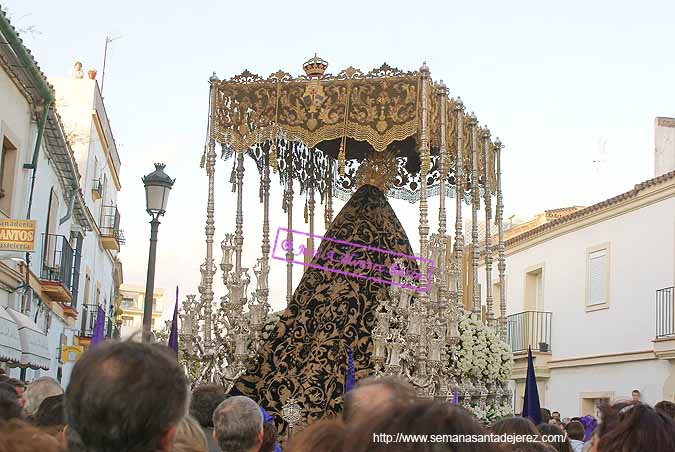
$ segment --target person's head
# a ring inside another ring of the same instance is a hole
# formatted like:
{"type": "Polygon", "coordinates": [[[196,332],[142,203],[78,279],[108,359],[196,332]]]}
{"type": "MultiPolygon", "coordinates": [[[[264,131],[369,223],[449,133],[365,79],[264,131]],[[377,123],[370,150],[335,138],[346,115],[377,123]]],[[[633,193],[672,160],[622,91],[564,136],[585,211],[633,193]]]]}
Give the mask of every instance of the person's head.
{"type": "Polygon", "coordinates": [[[386,410],[391,404],[407,404],[413,402],[416,397],[415,391],[410,385],[395,377],[369,377],[358,382],[356,387],[344,395],[344,401],[342,417],[345,422],[350,423],[363,416],[368,416],[379,411],[386,410]]]}
{"type": "Polygon", "coordinates": [[[64,391],[60,384],[54,379],[50,377],[40,377],[27,385],[24,395],[25,402],[24,411],[28,416],[35,414],[39,408],[42,401],[49,397],[65,394],[64,391]]]}
{"type": "Polygon", "coordinates": [[[408,435],[481,435],[487,432],[471,413],[461,407],[431,400],[419,400],[406,405],[392,405],[387,409],[378,413],[369,419],[348,425],[349,431],[345,438],[344,449],[355,452],[377,452],[382,451],[409,452],[431,452],[462,451],[466,452],[495,450],[493,445],[488,443],[423,443],[419,442],[388,444],[384,441],[388,437],[395,437],[399,434],[408,435]]]}
{"type": "Polygon", "coordinates": [[[192,416],[188,415],[183,418],[177,427],[172,452],[208,452],[209,449],[207,439],[202,427],[192,416]]]}
{"type": "Polygon", "coordinates": [[[541,422],[543,423],[547,423],[550,421],[551,417],[551,411],[546,408],[540,408],[541,418],[541,422]]]}
{"type": "Polygon", "coordinates": [[[533,422],[528,418],[517,416],[513,416],[500,419],[492,425],[491,429],[495,434],[533,435],[539,437],[539,432],[533,422]]]}
{"type": "Polygon", "coordinates": [[[6,383],[0,383],[0,421],[7,421],[11,419],[21,419],[21,408],[18,397],[14,388],[14,387],[6,383]]]}
{"type": "Polygon", "coordinates": [[[572,448],[570,443],[562,429],[552,424],[545,424],[543,423],[537,426],[537,427],[541,435],[542,441],[550,445],[558,452],[572,452],[572,448]]]}
{"type": "Polygon", "coordinates": [[[348,449],[343,449],[345,438],[346,429],[343,421],[339,419],[323,419],[312,424],[305,428],[291,439],[288,449],[293,452],[312,452],[316,451],[327,452],[341,452],[348,449]]]}
{"type": "Polygon", "coordinates": [[[573,420],[568,423],[565,428],[568,436],[571,440],[584,441],[585,435],[585,430],[583,424],[577,420],[573,420]]]}
{"type": "Polygon", "coordinates": [[[258,404],[246,396],[235,396],[226,399],[217,406],[213,414],[214,436],[220,447],[225,452],[243,452],[258,451],[263,440],[263,417],[258,404]]]}
{"type": "Polygon", "coordinates": [[[632,400],[634,402],[640,402],[641,400],[641,393],[638,389],[634,389],[631,394],[632,400]]]}
{"type": "Polygon", "coordinates": [[[64,407],[65,399],[65,395],[56,395],[43,400],[33,417],[33,424],[38,427],[57,437],[64,428],[66,424],[64,407]]]}
{"type": "MultiPolygon", "coordinates": [[[[605,407],[609,410],[607,417],[614,418],[610,426],[599,430],[596,447],[596,452],[658,452],[675,451],[675,422],[664,414],[658,413],[652,408],[645,404],[632,404],[623,407],[617,411],[611,407],[605,407]]],[[[603,411],[601,427],[603,425],[606,417],[603,411]]]]}
{"type": "Polygon", "coordinates": [[[20,380],[13,378],[11,378],[6,381],[6,383],[14,387],[14,389],[18,397],[19,403],[23,409],[25,402],[24,396],[25,388],[25,384],[20,380]]]}
{"type": "Polygon", "coordinates": [[[553,411],[551,414],[552,419],[555,419],[560,422],[561,418],[560,412],[556,411],[553,411]]]}
{"type": "Polygon", "coordinates": [[[273,452],[275,448],[277,441],[278,432],[273,417],[267,413],[267,412],[261,405],[260,407],[261,413],[263,417],[263,436],[262,443],[260,447],[260,452],[273,452]]]}
{"type": "Polygon", "coordinates": [[[170,451],[177,425],[186,414],[188,401],[188,386],[186,378],[175,357],[167,346],[127,341],[107,341],[85,352],[74,367],[65,397],[68,448],[70,452],[108,452],[128,450],[153,452],[158,451],[170,451]]]}
{"type": "Polygon", "coordinates": [[[45,452],[64,452],[65,450],[57,439],[35,427],[16,419],[0,425],[0,452],[32,452],[36,451],[45,452]]]}
{"type": "Polygon", "coordinates": [[[669,401],[663,400],[665,401],[658,402],[654,407],[656,411],[669,417],[675,420],[675,403],[669,401]]]}
{"type": "Polygon", "coordinates": [[[222,401],[226,399],[227,395],[223,387],[215,384],[205,384],[197,386],[193,390],[190,405],[190,415],[194,417],[203,428],[213,427],[213,414],[215,409],[222,401]]]}

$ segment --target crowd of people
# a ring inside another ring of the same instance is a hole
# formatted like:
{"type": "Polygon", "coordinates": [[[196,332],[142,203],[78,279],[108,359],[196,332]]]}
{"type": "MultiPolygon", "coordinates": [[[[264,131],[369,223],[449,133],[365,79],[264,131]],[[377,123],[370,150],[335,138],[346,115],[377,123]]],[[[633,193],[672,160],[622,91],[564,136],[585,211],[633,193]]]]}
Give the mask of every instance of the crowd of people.
{"type": "Polygon", "coordinates": [[[74,367],[69,384],[65,392],[56,380],[44,376],[27,385],[0,373],[0,452],[214,452],[270,452],[283,450],[288,452],[445,451],[675,452],[675,402],[662,401],[653,407],[640,402],[639,397],[603,406],[598,420],[591,417],[561,419],[560,412],[541,409],[542,422],[536,426],[530,419],[517,416],[503,418],[488,426],[482,424],[467,410],[458,405],[418,398],[414,390],[404,382],[392,377],[363,379],[344,396],[344,409],[340,416],[326,418],[294,431],[280,447],[275,419],[254,401],[246,396],[229,396],[219,385],[200,385],[191,390],[184,373],[167,347],[157,344],[109,341],[93,348],[84,354],[74,367]]]}

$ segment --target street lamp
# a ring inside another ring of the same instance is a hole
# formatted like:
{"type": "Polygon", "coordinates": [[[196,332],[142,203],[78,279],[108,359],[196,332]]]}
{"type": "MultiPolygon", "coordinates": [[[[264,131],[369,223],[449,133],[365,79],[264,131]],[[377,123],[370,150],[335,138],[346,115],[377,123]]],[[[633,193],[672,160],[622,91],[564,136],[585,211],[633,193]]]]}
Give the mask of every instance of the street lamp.
{"type": "Polygon", "coordinates": [[[146,195],[146,210],[151,217],[151,231],[149,255],[144,305],[143,328],[144,341],[150,341],[152,337],[151,329],[152,325],[153,300],[156,254],[157,237],[159,224],[159,217],[164,215],[168,201],[169,194],[175,180],[170,178],[164,171],[165,165],[160,163],[155,163],[155,171],[143,177],[142,180],[144,184],[146,195]]]}

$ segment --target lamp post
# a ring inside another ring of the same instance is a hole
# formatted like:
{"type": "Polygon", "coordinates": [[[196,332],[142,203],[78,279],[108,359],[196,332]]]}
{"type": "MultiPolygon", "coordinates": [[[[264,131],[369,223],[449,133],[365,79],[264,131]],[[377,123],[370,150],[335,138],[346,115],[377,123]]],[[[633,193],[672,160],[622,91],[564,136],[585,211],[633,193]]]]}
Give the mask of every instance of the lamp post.
{"type": "Polygon", "coordinates": [[[165,165],[160,163],[155,163],[155,171],[143,177],[142,180],[144,184],[146,195],[146,210],[152,219],[150,223],[151,229],[148,267],[145,294],[143,322],[143,334],[144,340],[149,342],[152,336],[151,331],[152,323],[153,301],[156,254],[157,237],[159,224],[159,217],[164,215],[166,208],[170,191],[175,181],[170,178],[164,171],[165,165]]]}

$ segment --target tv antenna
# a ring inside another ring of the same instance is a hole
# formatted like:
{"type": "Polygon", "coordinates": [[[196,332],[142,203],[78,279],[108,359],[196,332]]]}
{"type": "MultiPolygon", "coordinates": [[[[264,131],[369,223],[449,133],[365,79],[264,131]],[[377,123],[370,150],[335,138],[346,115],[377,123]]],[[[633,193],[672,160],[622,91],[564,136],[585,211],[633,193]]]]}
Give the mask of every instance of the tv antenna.
{"type": "Polygon", "coordinates": [[[121,38],[123,36],[119,35],[113,37],[109,36],[106,35],[105,42],[104,54],[101,81],[101,85],[100,90],[102,96],[104,83],[106,67],[107,55],[108,45],[114,41],[121,38]]]}
{"type": "Polygon", "coordinates": [[[594,171],[598,176],[603,169],[607,161],[607,153],[606,149],[607,139],[603,137],[598,138],[598,147],[596,157],[592,162],[593,163],[594,171]]]}

